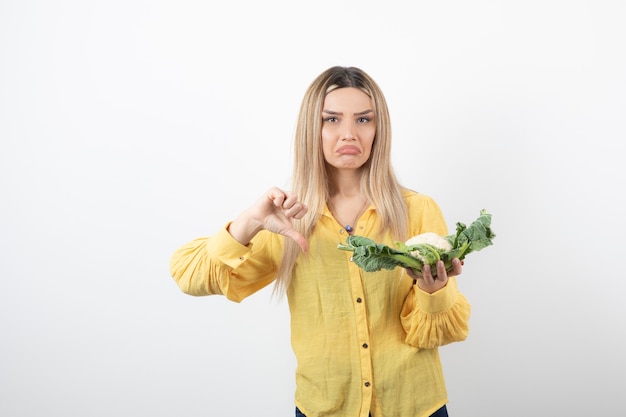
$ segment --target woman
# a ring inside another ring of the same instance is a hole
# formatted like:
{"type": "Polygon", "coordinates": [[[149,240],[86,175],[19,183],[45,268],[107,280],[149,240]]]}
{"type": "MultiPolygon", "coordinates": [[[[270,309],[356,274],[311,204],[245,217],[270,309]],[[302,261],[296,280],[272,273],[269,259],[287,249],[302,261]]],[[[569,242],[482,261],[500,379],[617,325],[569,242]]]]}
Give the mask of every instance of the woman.
{"type": "Polygon", "coordinates": [[[366,273],[350,261],[350,252],[337,250],[348,234],[358,234],[388,244],[428,231],[446,235],[448,230],[440,209],[432,198],[403,187],[397,181],[390,162],[391,130],[387,105],[380,88],[368,74],[355,67],[332,67],[320,74],[307,89],[301,106],[295,138],[295,160],[291,191],[272,187],[254,204],[210,237],[196,239],[178,249],[171,259],[171,273],[183,292],[194,295],[224,294],[228,299],[238,302],[275,281],[275,290],[287,294],[291,318],[292,344],[297,361],[295,403],[297,416],[411,417],[446,416],[447,395],[437,347],[467,338],[470,306],[457,287],[455,277],[461,273],[461,263],[455,258],[452,271],[447,272],[441,262],[437,267],[436,279],[427,265],[420,276],[402,268],[366,273]]]}

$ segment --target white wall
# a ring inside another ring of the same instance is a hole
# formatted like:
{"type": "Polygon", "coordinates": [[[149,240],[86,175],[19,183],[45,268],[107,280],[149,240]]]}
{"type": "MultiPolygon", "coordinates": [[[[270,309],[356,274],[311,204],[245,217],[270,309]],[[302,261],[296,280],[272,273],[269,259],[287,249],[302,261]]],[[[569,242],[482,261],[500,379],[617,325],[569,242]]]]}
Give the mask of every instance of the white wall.
{"type": "Polygon", "coordinates": [[[469,417],[548,415],[618,415],[623,409],[625,322],[623,249],[626,111],[625,5],[620,1],[319,1],[306,3],[273,0],[236,2],[115,0],[107,1],[0,1],[0,415],[15,417],[42,415],[87,416],[293,416],[294,360],[290,349],[286,303],[272,301],[269,288],[237,305],[220,297],[196,298],[182,294],[169,276],[168,261],[173,249],[195,237],[213,232],[273,185],[286,185],[291,169],[291,140],[300,99],[310,81],[330,65],[356,65],[368,71],[386,91],[394,124],[394,162],[403,184],[436,197],[453,229],[455,221],[471,222],[482,208],[492,211],[496,245],[469,258],[459,284],[473,306],[470,339],[441,349],[449,390],[451,415],[469,417]]]}

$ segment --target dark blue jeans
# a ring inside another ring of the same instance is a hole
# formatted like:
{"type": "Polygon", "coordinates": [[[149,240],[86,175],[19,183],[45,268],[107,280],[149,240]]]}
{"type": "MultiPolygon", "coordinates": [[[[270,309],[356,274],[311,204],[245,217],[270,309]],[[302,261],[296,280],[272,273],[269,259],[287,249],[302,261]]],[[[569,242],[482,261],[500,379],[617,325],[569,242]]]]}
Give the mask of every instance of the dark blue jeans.
{"type": "MultiPolygon", "coordinates": [[[[447,409],[445,405],[444,406],[431,415],[430,417],[448,417],[447,409]]],[[[296,407],[295,413],[295,417],[307,417],[296,407]]]]}

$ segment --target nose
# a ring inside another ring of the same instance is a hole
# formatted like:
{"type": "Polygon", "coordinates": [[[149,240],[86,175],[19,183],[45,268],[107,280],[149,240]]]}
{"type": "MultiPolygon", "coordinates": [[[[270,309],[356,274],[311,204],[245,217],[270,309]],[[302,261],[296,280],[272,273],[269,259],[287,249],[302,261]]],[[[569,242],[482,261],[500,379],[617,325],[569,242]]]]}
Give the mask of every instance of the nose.
{"type": "Polygon", "coordinates": [[[354,134],[355,128],[354,123],[352,122],[347,122],[344,127],[341,138],[343,140],[354,140],[355,138],[354,134]]]}

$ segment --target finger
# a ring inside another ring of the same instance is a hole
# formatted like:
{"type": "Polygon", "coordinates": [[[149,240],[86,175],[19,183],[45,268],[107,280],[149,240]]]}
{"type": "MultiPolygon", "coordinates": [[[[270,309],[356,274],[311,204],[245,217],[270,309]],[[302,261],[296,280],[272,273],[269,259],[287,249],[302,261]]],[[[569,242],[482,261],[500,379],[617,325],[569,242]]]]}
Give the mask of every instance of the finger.
{"type": "Polygon", "coordinates": [[[297,195],[291,192],[284,192],[285,199],[284,200],[282,204],[282,208],[285,209],[289,209],[295,205],[300,204],[297,195]]]}
{"type": "Polygon", "coordinates": [[[272,202],[276,207],[282,207],[283,204],[286,198],[285,192],[275,187],[268,190],[267,196],[272,202]]]}
{"type": "Polygon", "coordinates": [[[419,274],[416,274],[412,268],[405,268],[407,275],[415,280],[420,279],[423,277],[419,274]]]}
{"type": "Polygon", "coordinates": [[[434,278],[432,275],[431,266],[428,264],[424,264],[422,271],[422,277],[425,283],[429,285],[433,284],[434,282],[434,278]]]}
{"type": "Polygon", "coordinates": [[[293,218],[297,219],[301,219],[305,216],[308,211],[308,207],[304,205],[301,205],[301,207],[299,211],[295,214],[294,213],[293,218]]]}
{"type": "Polygon", "coordinates": [[[306,213],[307,212],[307,208],[304,204],[300,203],[297,203],[293,205],[288,209],[284,210],[284,215],[289,218],[294,218],[299,219],[303,217],[306,213]]]}
{"type": "Polygon", "coordinates": [[[450,273],[451,275],[455,275],[456,276],[461,274],[462,270],[462,266],[464,262],[463,262],[457,258],[454,258],[452,261],[452,265],[453,267],[450,273]]]}
{"type": "Polygon", "coordinates": [[[436,265],[437,275],[437,279],[441,281],[446,281],[447,279],[447,274],[445,265],[443,261],[438,261],[436,265]]]}

